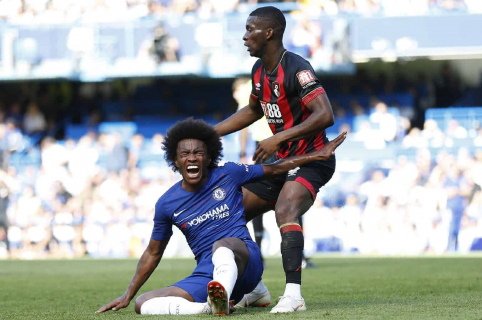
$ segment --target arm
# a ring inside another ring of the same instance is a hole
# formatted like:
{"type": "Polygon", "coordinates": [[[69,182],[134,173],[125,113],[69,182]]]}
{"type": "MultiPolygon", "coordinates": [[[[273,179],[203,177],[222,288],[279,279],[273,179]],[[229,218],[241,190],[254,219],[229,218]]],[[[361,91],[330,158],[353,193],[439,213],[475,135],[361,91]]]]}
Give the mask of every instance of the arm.
{"type": "Polygon", "coordinates": [[[306,105],[308,109],[312,112],[305,121],[302,122],[298,125],[277,134],[279,141],[283,142],[296,141],[306,138],[333,126],[334,122],[334,116],[330,102],[326,94],[320,94],[306,105]]]}
{"type": "Polygon", "coordinates": [[[110,310],[116,311],[123,308],[127,307],[138,291],[151,275],[161,260],[163,253],[169,241],[169,240],[158,241],[151,239],[148,246],[140,259],[135,273],[125,293],[120,297],[105,305],[98,310],[97,313],[104,312],[110,310]]]}
{"type": "Polygon", "coordinates": [[[253,156],[253,159],[256,163],[259,159],[263,161],[276,151],[284,142],[297,141],[306,138],[324,130],[334,124],[334,117],[331,105],[326,94],[320,94],[306,105],[308,109],[312,112],[303,122],[287,130],[278,133],[272,137],[261,141],[253,156]]]}
{"type": "Polygon", "coordinates": [[[241,109],[227,119],[218,124],[213,127],[221,137],[229,134],[240,130],[250,125],[263,116],[263,112],[260,106],[259,107],[259,102],[252,99],[250,99],[249,104],[245,107],[241,109]]]}
{"type": "Polygon", "coordinates": [[[248,130],[249,129],[245,128],[240,131],[240,161],[243,163],[247,162],[246,161],[246,154],[247,142],[249,134],[248,130]]]}
{"type": "Polygon", "coordinates": [[[264,173],[263,176],[267,176],[281,174],[287,172],[292,169],[299,167],[311,162],[318,161],[324,161],[328,159],[335,154],[335,149],[345,140],[346,136],[346,132],[344,132],[335,139],[326,144],[322,149],[315,152],[310,153],[291,157],[277,161],[272,164],[263,165],[263,169],[264,173]]]}

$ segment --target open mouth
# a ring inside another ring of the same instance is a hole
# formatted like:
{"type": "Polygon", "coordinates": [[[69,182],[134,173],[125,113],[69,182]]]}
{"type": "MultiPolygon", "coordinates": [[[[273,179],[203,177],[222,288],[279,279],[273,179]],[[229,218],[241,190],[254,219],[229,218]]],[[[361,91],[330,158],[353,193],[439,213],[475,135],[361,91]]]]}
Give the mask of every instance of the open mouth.
{"type": "Polygon", "coordinates": [[[187,173],[188,177],[192,179],[192,178],[196,178],[199,174],[200,173],[200,169],[198,165],[189,165],[187,168],[187,173]]]}

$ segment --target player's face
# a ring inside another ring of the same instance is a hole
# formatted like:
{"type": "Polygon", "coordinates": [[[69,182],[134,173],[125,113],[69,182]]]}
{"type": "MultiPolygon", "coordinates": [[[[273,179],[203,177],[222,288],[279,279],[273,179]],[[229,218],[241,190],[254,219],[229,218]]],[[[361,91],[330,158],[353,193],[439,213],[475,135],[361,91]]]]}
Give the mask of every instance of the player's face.
{"type": "Polygon", "coordinates": [[[208,168],[210,161],[206,145],[203,141],[195,139],[187,139],[179,141],[178,145],[175,164],[179,169],[185,183],[194,188],[199,185],[203,185],[208,176],[208,168]]]}
{"type": "Polygon", "coordinates": [[[246,22],[246,31],[243,37],[244,43],[245,46],[249,48],[247,50],[250,54],[250,56],[261,57],[262,54],[267,41],[266,36],[266,31],[265,24],[254,16],[249,16],[246,22]]]}

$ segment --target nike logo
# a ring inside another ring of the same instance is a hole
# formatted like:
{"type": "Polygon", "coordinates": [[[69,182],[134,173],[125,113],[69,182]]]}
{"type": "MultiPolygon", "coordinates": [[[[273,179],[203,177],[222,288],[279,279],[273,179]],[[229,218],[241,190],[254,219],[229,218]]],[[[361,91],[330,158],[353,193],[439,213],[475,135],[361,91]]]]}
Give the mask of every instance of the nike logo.
{"type": "Polygon", "coordinates": [[[305,304],[303,304],[303,303],[299,305],[298,306],[293,308],[294,311],[296,311],[305,304]]]}
{"type": "Polygon", "coordinates": [[[177,213],[174,213],[173,216],[176,217],[180,215],[180,214],[186,210],[187,209],[183,209],[183,210],[177,213]]]}

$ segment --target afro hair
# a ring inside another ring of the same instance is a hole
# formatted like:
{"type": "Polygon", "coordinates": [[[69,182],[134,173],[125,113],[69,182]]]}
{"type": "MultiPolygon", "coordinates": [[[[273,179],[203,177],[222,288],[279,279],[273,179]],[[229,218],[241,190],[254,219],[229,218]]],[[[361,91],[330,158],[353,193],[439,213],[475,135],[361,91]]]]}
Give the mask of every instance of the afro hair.
{"type": "Polygon", "coordinates": [[[194,139],[203,141],[206,145],[209,157],[211,161],[208,167],[211,169],[217,167],[222,157],[222,151],[223,149],[220,137],[213,127],[201,120],[191,118],[178,122],[169,129],[164,139],[162,148],[165,152],[165,160],[175,173],[179,171],[175,164],[178,145],[179,142],[186,139],[194,139]]]}

